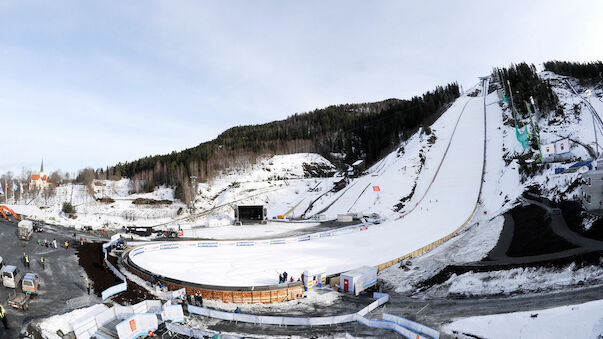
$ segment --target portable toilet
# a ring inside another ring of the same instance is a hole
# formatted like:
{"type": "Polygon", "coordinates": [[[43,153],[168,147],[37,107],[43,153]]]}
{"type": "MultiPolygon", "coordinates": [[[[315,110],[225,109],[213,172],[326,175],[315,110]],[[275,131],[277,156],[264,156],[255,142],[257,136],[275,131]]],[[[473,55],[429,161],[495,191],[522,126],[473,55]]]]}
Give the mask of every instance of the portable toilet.
{"type": "Polygon", "coordinates": [[[312,290],[313,287],[317,285],[323,287],[326,283],[326,268],[322,267],[321,268],[309,269],[304,271],[304,276],[303,281],[305,290],[307,291],[312,290]]]}
{"type": "Polygon", "coordinates": [[[357,295],[368,288],[376,284],[377,278],[377,268],[369,266],[363,266],[344,273],[340,274],[340,288],[345,292],[352,293],[357,295]]]}

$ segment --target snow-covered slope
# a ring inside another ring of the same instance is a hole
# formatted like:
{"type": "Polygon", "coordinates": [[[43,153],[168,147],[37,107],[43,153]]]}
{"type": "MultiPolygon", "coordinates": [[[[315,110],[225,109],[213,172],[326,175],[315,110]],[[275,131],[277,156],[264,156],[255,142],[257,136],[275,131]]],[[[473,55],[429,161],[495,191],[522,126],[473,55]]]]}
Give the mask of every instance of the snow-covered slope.
{"type": "MultiPolygon", "coordinates": [[[[482,176],[484,148],[484,98],[461,96],[436,122],[433,129],[440,132],[442,142],[433,143],[431,159],[425,162],[427,169],[417,179],[417,197],[410,201],[418,205],[412,212],[404,214],[402,218],[392,218],[380,226],[331,237],[314,239],[310,241],[288,243],[271,246],[232,246],[183,248],[157,252],[150,251],[138,254],[133,259],[135,263],[159,274],[187,281],[218,285],[241,286],[271,284],[278,282],[276,272],[285,270],[295,277],[300,275],[304,270],[324,266],[329,275],[365,265],[377,265],[411,252],[451,233],[470,218],[476,206],[482,176]],[[199,256],[204,258],[203,264],[198,262],[199,256]]],[[[387,167],[378,178],[379,185],[411,185],[412,181],[398,180],[403,175],[401,165],[387,167]]],[[[386,208],[381,206],[399,201],[400,197],[393,195],[380,198],[384,201],[373,207],[375,198],[366,200],[361,208],[377,210],[386,208]]],[[[370,175],[357,180],[372,180],[370,175]]],[[[347,210],[350,205],[346,202],[341,208],[347,210]]],[[[495,93],[487,98],[494,101],[495,93]]]]}
{"type": "Polygon", "coordinates": [[[471,338],[480,337],[493,339],[498,338],[576,338],[593,339],[600,338],[603,333],[603,317],[601,313],[603,306],[603,299],[582,304],[566,306],[537,311],[499,314],[466,318],[455,321],[445,326],[444,331],[450,334],[465,334],[460,338],[471,338]]]}

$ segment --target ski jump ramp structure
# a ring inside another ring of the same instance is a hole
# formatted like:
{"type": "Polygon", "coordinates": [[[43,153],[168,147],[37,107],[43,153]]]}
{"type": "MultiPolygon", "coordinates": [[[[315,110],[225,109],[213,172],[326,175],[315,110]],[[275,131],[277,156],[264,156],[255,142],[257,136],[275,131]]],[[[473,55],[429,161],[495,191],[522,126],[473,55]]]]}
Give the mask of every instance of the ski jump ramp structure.
{"type": "MultiPolygon", "coordinates": [[[[125,253],[125,261],[133,271],[145,279],[151,273],[159,277],[171,288],[186,287],[191,292],[202,292],[204,298],[219,299],[229,302],[270,302],[300,298],[304,291],[301,283],[278,284],[278,275],[284,271],[296,280],[307,269],[326,266],[326,275],[333,275],[365,265],[376,266],[380,270],[403,260],[420,255],[453,237],[470,222],[478,208],[485,163],[486,94],[482,90],[482,97],[461,96],[433,126],[454,129],[435,175],[412,209],[405,214],[376,224],[365,224],[303,236],[264,240],[154,242],[137,246],[125,253]]],[[[482,87],[488,88],[488,79],[482,79],[482,87]]]]}

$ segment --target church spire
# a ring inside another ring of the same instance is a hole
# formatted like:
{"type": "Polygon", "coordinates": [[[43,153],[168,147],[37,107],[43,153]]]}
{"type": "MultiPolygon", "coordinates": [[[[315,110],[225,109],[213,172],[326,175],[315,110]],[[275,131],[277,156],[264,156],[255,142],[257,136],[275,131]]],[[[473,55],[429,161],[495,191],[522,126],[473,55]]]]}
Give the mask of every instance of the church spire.
{"type": "Polygon", "coordinates": [[[42,157],[41,166],[40,173],[43,173],[44,171],[43,159],[42,157]]]}

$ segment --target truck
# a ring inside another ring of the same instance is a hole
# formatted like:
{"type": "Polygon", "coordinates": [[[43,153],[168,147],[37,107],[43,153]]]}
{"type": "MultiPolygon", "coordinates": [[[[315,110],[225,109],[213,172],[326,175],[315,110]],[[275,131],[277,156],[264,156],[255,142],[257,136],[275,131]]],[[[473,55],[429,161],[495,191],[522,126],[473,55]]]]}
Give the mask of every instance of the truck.
{"type": "Polygon", "coordinates": [[[27,310],[29,302],[31,296],[30,294],[22,293],[15,291],[9,295],[8,301],[8,305],[14,308],[18,309],[27,310]]]}
{"type": "Polygon", "coordinates": [[[30,220],[23,220],[18,223],[18,235],[19,239],[24,240],[30,240],[31,236],[33,233],[33,222],[30,220]]]}
{"type": "Polygon", "coordinates": [[[12,265],[7,265],[3,267],[1,271],[2,279],[3,286],[10,288],[16,289],[19,284],[21,280],[21,274],[19,270],[16,266],[12,265]]]}
{"type": "Polygon", "coordinates": [[[39,277],[34,273],[26,273],[22,280],[22,291],[26,294],[36,294],[38,293],[39,283],[39,277]]]}

